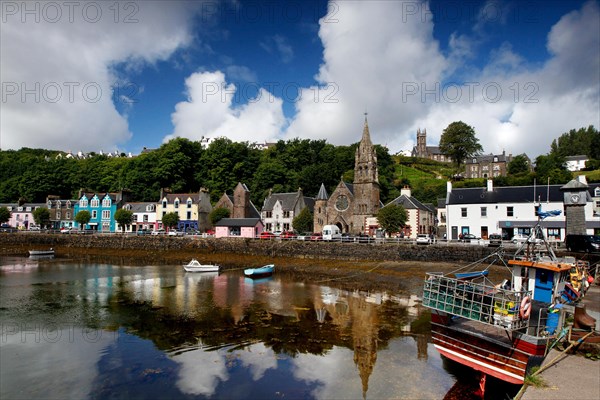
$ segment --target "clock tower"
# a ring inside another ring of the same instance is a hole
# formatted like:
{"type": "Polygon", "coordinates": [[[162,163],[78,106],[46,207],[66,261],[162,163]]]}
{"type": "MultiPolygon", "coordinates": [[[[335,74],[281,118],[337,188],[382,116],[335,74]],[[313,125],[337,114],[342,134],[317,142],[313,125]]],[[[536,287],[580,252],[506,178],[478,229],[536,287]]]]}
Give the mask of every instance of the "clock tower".
{"type": "Polygon", "coordinates": [[[581,180],[572,180],[559,189],[564,193],[564,202],[566,230],[565,234],[586,234],[585,217],[585,205],[587,204],[588,186],[585,182],[585,177],[579,179],[581,180]]]}

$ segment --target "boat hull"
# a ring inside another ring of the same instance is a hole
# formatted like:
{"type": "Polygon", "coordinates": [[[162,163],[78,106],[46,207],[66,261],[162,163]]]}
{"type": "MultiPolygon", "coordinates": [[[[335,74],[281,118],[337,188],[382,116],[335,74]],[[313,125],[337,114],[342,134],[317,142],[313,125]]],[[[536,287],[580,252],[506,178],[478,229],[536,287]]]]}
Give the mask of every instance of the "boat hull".
{"type": "Polygon", "coordinates": [[[55,252],[54,250],[29,250],[29,255],[32,256],[54,256],[55,252]]]}
{"type": "Polygon", "coordinates": [[[249,269],[245,269],[244,271],[244,275],[251,278],[258,278],[267,277],[272,275],[274,271],[274,265],[267,265],[259,268],[249,269]]]}
{"type": "MultiPolygon", "coordinates": [[[[432,313],[432,338],[434,346],[441,354],[450,359],[484,373],[513,384],[522,384],[527,373],[533,367],[541,365],[543,360],[546,346],[546,339],[537,338],[515,332],[510,333],[501,329],[496,329],[496,332],[483,332],[481,328],[470,330],[468,326],[451,323],[447,325],[443,322],[448,320],[442,316],[434,318],[432,313]]],[[[471,321],[471,325],[478,323],[471,321]]]]}

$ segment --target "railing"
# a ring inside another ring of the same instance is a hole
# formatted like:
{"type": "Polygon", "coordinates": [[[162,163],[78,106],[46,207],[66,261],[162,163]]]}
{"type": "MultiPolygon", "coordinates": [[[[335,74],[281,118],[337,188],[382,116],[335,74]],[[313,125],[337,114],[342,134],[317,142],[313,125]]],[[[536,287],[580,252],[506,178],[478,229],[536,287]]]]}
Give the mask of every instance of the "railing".
{"type": "Polygon", "coordinates": [[[449,314],[488,324],[501,326],[509,330],[515,330],[527,326],[528,320],[520,317],[519,313],[522,300],[527,296],[531,297],[531,291],[516,291],[506,290],[472,281],[447,277],[440,273],[427,273],[423,293],[423,305],[429,308],[445,312],[449,314]]]}

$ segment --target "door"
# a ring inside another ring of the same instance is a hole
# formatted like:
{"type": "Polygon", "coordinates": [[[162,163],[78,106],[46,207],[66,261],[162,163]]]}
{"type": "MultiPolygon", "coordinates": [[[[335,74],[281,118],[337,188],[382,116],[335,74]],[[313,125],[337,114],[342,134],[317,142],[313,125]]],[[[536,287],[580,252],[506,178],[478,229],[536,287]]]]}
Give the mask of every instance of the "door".
{"type": "Polygon", "coordinates": [[[533,296],[535,300],[551,303],[552,299],[553,273],[552,271],[537,269],[536,272],[535,284],[535,288],[533,296]]]}
{"type": "Polygon", "coordinates": [[[456,226],[452,226],[451,229],[451,239],[453,240],[457,240],[458,238],[458,227],[456,226]]]}

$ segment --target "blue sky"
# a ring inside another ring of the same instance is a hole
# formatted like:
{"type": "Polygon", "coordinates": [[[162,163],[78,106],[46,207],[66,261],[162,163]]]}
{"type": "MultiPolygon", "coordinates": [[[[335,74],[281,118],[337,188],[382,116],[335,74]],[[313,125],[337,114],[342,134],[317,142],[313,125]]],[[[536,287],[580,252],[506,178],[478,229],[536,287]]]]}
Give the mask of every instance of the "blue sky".
{"type": "Polygon", "coordinates": [[[373,142],[387,145],[392,153],[413,148],[417,128],[427,129],[429,144],[436,145],[445,126],[459,119],[473,126],[486,153],[526,153],[531,157],[548,152],[552,139],[571,129],[591,125],[600,126],[600,7],[598,1],[387,1],[196,1],[154,1],[86,2],[2,2],[0,26],[2,99],[0,105],[0,147],[5,148],[38,147],[71,151],[123,151],[137,153],[144,147],[154,148],[174,136],[193,138],[225,136],[237,141],[260,142],[294,138],[325,139],[334,144],[350,144],[361,139],[363,113],[367,110],[373,142]]]}

